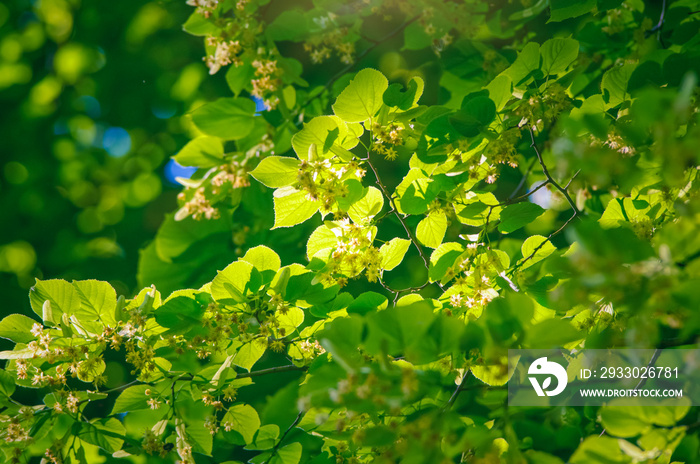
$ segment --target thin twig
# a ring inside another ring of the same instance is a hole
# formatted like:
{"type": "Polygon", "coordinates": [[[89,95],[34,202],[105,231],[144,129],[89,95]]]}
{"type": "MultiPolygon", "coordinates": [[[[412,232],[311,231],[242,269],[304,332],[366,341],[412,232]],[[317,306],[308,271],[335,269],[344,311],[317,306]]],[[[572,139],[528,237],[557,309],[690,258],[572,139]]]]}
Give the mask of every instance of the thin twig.
{"type": "MultiPolygon", "coordinates": [[[[278,366],[251,372],[236,373],[236,378],[239,379],[241,378],[256,377],[274,373],[286,372],[293,371],[305,371],[309,368],[305,366],[287,365],[282,366],[278,366]]],[[[186,377],[180,377],[175,380],[177,381],[190,381],[194,380],[195,375],[190,375],[186,377]]]]}
{"type": "Polygon", "coordinates": [[[287,365],[284,366],[279,366],[252,372],[242,373],[237,373],[236,378],[240,378],[255,377],[274,373],[294,371],[304,371],[308,369],[305,366],[287,365]]]}
{"type": "Polygon", "coordinates": [[[663,25],[665,17],[666,7],[666,0],[663,0],[662,4],[662,8],[659,20],[657,24],[651,29],[646,33],[647,37],[657,31],[660,33],[660,31],[663,25]]]}
{"type": "Polygon", "coordinates": [[[459,395],[464,388],[463,387],[471,371],[468,367],[459,384],[453,392],[450,398],[443,408],[443,412],[448,411],[452,407],[456,400],[459,395]]]}
{"type": "Polygon", "coordinates": [[[545,180],[545,181],[541,183],[534,189],[522,195],[515,198],[511,198],[494,206],[507,206],[511,204],[517,203],[532,195],[542,188],[549,184],[549,180],[545,180]]]}
{"type": "Polygon", "coordinates": [[[265,464],[268,464],[274,456],[283,442],[286,437],[292,429],[298,425],[304,415],[303,411],[300,411],[296,418],[293,422],[286,430],[282,435],[277,443],[273,448],[270,455],[265,462],[265,464]]]}
{"type": "Polygon", "coordinates": [[[531,171],[534,166],[535,160],[532,160],[526,171],[523,175],[519,183],[508,198],[508,200],[512,200],[525,183],[531,171]]]}
{"type": "MultiPolygon", "coordinates": [[[[647,370],[654,366],[661,353],[661,348],[656,348],[647,366],[647,370]]],[[[642,377],[632,391],[636,391],[644,386],[648,378],[646,377],[642,377]]],[[[599,436],[600,438],[605,434],[606,430],[604,427],[602,431],[599,436]]]]}
{"type": "Polygon", "coordinates": [[[576,206],[574,201],[571,198],[566,188],[562,187],[553,179],[548,170],[544,162],[541,154],[536,144],[535,139],[533,128],[529,127],[530,136],[532,141],[531,146],[534,150],[536,154],[545,176],[552,185],[563,194],[573,211],[575,216],[580,216],[581,213],[576,206]]]}
{"type": "Polygon", "coordinates": [[[562,232],[567,225],[577,216],[574,214],[558,229],[550,234],[546,239],[535,248],[531,254],[520,261],[514,266],[509,270],[508,275],[511,275],[518,269],[526,262],[534,257],[539,250],[555,236],[562,232]]]}
{"type": "Polygon", "coordinates": [[[425,265],[426,269],[429,269],[429,261],[424,252],[410,228],[407,225],[404,219],[398,211],[394,198],[389,193],[386,187],[381,180],[376,169],[372,163],[368,154],[367,158],[363,160],[367,162],[374,174],[377,184],[380,188],[383,194],[390,203],[394,211],[395,215],[399,220],[406,232],[409,238],[417,249],[425,265]]]}

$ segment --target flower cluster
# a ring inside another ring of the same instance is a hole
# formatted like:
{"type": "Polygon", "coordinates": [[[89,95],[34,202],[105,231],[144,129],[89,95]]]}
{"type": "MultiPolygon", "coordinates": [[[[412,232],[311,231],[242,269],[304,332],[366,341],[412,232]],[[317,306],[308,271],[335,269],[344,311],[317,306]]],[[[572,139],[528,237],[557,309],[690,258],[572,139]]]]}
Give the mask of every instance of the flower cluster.
{"type": "Polygon", "coordinates": [[[517,152],[515,146],[521,137],[521,131],[517,129],[509,129],[500,134],[500,135],[497,139],[490,142],[485,149],[484,153],[489,160],[498,164],[506,164],[514,168],[518,167],[517,152]]]}
{"type": "Polygon", "coordinates": [[[252,62],[255,72],[255,78],[251,81],[253,88],[251,95],[262,100],[268,108],[273,109],[279,104],[279,98],[273,94],[280,88],[281,82],[279,78],[282,72],[277,65],[277,61],[272,59],[257,59],[252,62]]]}
{"type": "Polygon", "coordinates": [[[175,220],[181,220],[190,217],[196,220],[206,219],[208,220],[221,218],[220,204],[225,203],[234,190],[250,186],[248,173],[243,163],[235,160],[211,169],[199,181],[185,181],[186,188],[177,195],[181,206],[175,215],[175,220]]]}
{"type": "Polygon", "coordinates": [[[354,61],[355,47],[354,43],[351,39],[352,35],[347,27],[337,27],[335,24],[336,15],[330,12],[325,16],[314,18],[314,22],[324,31],[319,34],[309,37],[304,44],[304,48],[310,55],[312,63],[321,63],[332,56],[333,52],[335,52],[343,64],[350,64],[354,61]]]}
{"type": "MultiPolygon", "coordinates": [[[[494,183],[499,175],[497,164],[492,164],[492,162],[498,163],[499,159],[490,159],[486,154],[490,151],[487,145],[483,152],[479,150],[470,150],[468,140],[464,139],[460,139],[457,143],[456,147],[451,143],[445,145],[444,149],[448,156],[455,162],[464,163],[467,167],[469,174],[469,179],[473,181],[485,180],[488,183],[494,183]]],[[[502,155],[508,156],[508,151],[502,155]]],[[[510,159],[505,157],[502,159],[510,159]]]]}
{"type": "Polygon", "coordinates": [[[219,5],[219,0],[187,0],[186,4],[190,6],[196,7],[196,11],[200,14],[207,18],[209,18],[219,5]]]}
{"type": "Polygon", "coordinates": [[[320,276],[322,280],[334,281],[342,286],[346,284],[348,278],[354,278],[364,271],[369,282],[376,282],[380,275],[381,267],[381,257],[378,249],[372,245],[376,231],[373,226],[364,226],[354,223],[348,217],[336,221],[330,222],[323,226],[329,229],[336,237],[336,245],[328,250],[327,264],[320,276]]]}
{"type": "Polygon", "coordinates": [[[300,189],[306,191],[309,199],[313,201],[321,200],[321,211],[328,213],[332,211],[336,204],[337,197],[344,197],[349,193],[345,181],[349,179],[361,180],[366,171],[355,161],[347,163],[334,159],[315,157],[311,161],[302,160],[298,171],[297,182],[300,189]]]}
{"type": "Polygon", "coordinates": [[[222,67],[232,63],[236,66],[243,64],[238,55],[241,53],[242,49],[239,41],[227,41],[217,37],[209,36],[207,40],[209,46],[214,49],[214,53],[203,58],[209,70],[210,75],[216,74],[222,67]]]}
{"type": "Polygon", "coordinates": [[[449,315],[455,314],[470,319],[476,319],[481,315],[485,306],[498,296],[497,285],[494,278],[503,272],[504,267],[498,254],[481,244],[475,243],[470,243],[465,252],[445,274],[448,279],[454,278],[454,285],[444,294],[453,310],[449,310],[449,315]]]}
{"type": "Polygon", "coordinates": [[[395,146],[404,144],[403,132],[405,127],[395,123],[391,123],[385,126],[384,126],[376,122],[372,126],[372,134],[374,138],[373,148],[375,152],[384,156],[386,160],[395,160],[398,156],[395,146]]]}
{"type": "Polygon", "coordinates": [[[572,107],[572,101],[567,92],[566,88],[557,83],[550,84],[543,92],[531,95],[523,99],[518,107],[514,111],[515,115],[521,118],[520,127],[528,124],[540,130],[552,123],[559,115],[572,107]]]}

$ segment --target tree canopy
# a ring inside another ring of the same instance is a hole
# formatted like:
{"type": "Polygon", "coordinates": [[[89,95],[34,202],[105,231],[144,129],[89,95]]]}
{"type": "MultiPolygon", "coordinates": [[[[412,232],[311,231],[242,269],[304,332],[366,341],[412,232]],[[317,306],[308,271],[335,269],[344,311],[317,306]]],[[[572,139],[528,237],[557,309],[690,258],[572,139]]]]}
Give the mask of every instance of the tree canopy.
{"type": "Polygon", "coordinates": [[[0,115],[6,144],[0,193],[8,206],[0,246],[0,268],[8,295],[0,330],[8,350],[0,352],[0,450],[8,462],[351,463],[700,463],[700,412],[685,399],[654,406],[508,407],[507,384],[515,370],[507,350],[556,348],[565,353],[598,348],[697,348],[700,325],[699,150],[700,2],[693,0],[479,1],[399,0],[189,0],[185,2],[123,2],[118,14],[110,17],[98,6],[60,0],[43,0],[30,5],[0,6],[0,96],[9,108],[0,115]],[[29,289],[29,306],[16,295],[29,289]]]}

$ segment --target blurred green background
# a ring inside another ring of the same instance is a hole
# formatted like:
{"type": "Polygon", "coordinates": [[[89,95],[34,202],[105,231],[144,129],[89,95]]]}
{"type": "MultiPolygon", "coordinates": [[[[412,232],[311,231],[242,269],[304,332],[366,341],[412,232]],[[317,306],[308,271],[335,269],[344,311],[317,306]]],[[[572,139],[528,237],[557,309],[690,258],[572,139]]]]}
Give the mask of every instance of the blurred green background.
{"type": "Polygon", "coordinates": [[[226,87],[222,75],[207,79],[207,70],[201,60],[203,49],[201,40],[183,33],[180,27],[192,10],[181,0],[149,2],[129,0],[108,3],[73,0],[14,0],[0,4],[0,204],[3,212],[0,233],[0,288],[4,297],[0,315],[28,311],[27,292],[36,278],[93,279],[108,280],[119,292],[130,296],[136,285],[136,273],[139,249],[152,239],[166,212],[174,210],[178,188],[172,180],[183,171],[169,159],[188,141],[187,126],[181,116],[203,100],[212,99],[226,87]]]}

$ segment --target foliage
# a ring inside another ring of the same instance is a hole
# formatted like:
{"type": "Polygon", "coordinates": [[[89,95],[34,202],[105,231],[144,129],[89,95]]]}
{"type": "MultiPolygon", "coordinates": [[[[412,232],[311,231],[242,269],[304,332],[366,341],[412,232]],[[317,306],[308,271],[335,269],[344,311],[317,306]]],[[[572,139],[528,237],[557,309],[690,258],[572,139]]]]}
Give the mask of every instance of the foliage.
{"type": "Polygon", "coordinates": [[[0,375],[3,449],[9,463],[40,455],[53,462],[144,461],[288,463],[365,462],[572,462],[698,462],[698,409],[671,403],[659,407],[507,408],[505,385],[513,371],[507,357],[508,348],[696,347],[700,326],[698,283],[700,268],[698,169],[698,2],[537,1],[494,6],[479,2],[369,0],[361,3],[190,0],[196,9],[183,26],[188,33],[204,37],[209,73],[224,72],[232,95],[221,95],[190,113],[194,136],[174,158],[198,171],[183,179],[177,211],[168,216],[140,257],[138,277],[143,289],[132,298],[119,295],[108,283],[91,280],[38,280],[29,293],[35,319],[15,313],[0,321],[0,335],[16,343],[13,350],[0,353],[7,363],[0,375]],[[339,59],[341,68],[331,79],[315,83],[317,64],[339,59]],[[34,388],[44,400],[24,404],[23,393],[34,388]],[[427,57],[426,63],[411,69],[408,60],[427,57]],[[248,96],[264,101],[266,109],[259,112],[248,96]]]}

